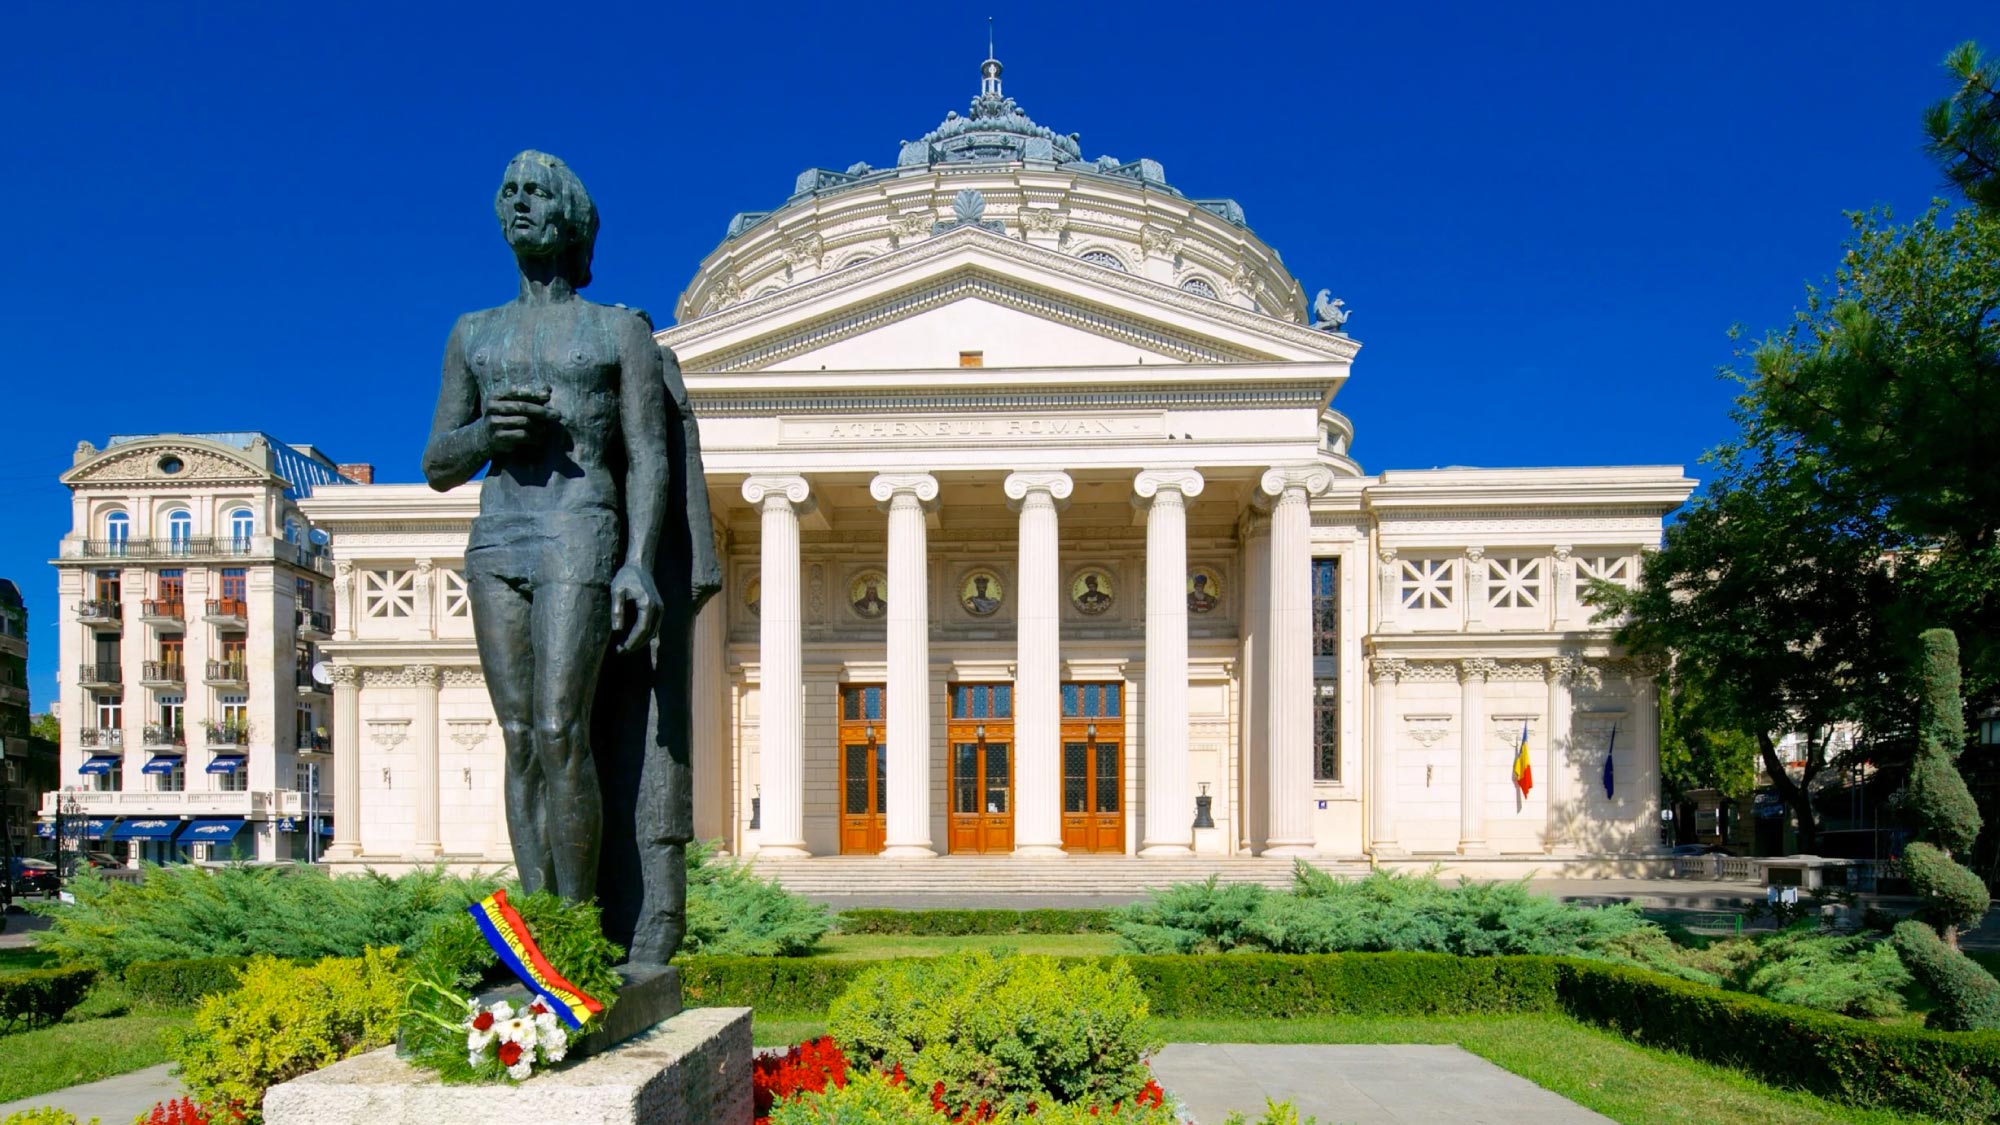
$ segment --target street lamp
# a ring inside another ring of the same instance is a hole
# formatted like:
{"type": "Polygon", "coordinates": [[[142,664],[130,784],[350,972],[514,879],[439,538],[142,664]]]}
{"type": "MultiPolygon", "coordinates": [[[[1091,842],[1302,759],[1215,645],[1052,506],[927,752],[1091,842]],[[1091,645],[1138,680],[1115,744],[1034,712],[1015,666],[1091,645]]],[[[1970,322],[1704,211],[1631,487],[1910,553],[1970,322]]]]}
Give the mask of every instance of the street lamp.
{"type": "Polygon", "coordinates": [[[316,727],[314,731],[310,746],[298,751],[296,756],[304,761],[307,767],[306,819],[307,831],[306,863],[317,863],[317,852],[320,829],[319,789],[318,780],[319,763],[332,755],[319,748],[325,743],[327,733],[325,727],[316,727]]]}
{"type": "Polygon", "coordinates": [[[56,801],[55,836],[57,871],[59,880],[66,881],[74,876],[74,864],[81,855],[80,845],[85,829],[84,825],[73,823],[81,820],[84,809],[73,788],[61,790],[56,801]],[[65,851],[76,852],[76,857],[65,861],[65,851]],[[72,838],[77,841],[77,847],[71,847],[69,842],[72,838]]]}

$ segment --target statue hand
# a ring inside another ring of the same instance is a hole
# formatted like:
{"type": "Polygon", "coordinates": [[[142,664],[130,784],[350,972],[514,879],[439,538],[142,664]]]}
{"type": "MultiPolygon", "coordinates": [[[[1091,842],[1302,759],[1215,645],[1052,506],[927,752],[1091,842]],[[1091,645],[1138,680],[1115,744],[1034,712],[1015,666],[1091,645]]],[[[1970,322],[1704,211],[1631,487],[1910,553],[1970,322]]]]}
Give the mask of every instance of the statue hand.
{"type": "Polygon", "coordinates": [[[507,452],[533,439],[544,426],[555,423],[558,419],[557,413],[547,405],[548,391],[505,391],[486,400],[482,419],[487,435],[489,448],[496,453],[507,452]]]}
{"type": "Polygon", "coordinates": [[[624,636],[618,647],[619,654],[630,653],[643,647],[651,641],[657,629],[662,611],[662,602],[651,574],[643,568],[627,563],[616,573],[611,586],[611,622],[614,636],[623,630],[624,636]],[[628,610],[631,611],[631,625],[627,628],[628,610]]]}

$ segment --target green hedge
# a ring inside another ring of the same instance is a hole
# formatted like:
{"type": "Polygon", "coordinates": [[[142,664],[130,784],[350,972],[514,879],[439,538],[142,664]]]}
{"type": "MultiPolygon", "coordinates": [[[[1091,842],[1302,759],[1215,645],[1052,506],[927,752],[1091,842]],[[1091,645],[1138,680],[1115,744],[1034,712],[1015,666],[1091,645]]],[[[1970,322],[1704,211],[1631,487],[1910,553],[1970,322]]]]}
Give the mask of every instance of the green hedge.
{"type": "Polygon", "coordinates": [[[841,912],[837,920],[840,932],[850,934],[877,934],[934,936],[1104,933],[1113,932],[1114,911],[1091,909],[946,909],[924,910],[858,909],[841,912]]]}
{"type": "Polygon", "coordinates": [[[96,978],[96,971],[86,968],[56,968],[0,974],[0,1027],[33,1027],[57,1022],[82,1000],[96,978]]]}
{"type": "Polygon", "coordinates": [[[237,975],[251,960],[247,957],[219,957],[140,962],[128,966],[122,977],[132,997],[138,1002],[162,1006],[192,1006],[205,996],[234,991],[241,986],[237,975]]]}
{"type": "Polygon", "coordinates": [[[1888,1026],[1831,1015],[1623,967],[1578,960],[1561,960],[1557,965],[1556,991],[1562,1010],[1576,1019],[1609,1028],[1637,1042],[1735,1068],[1774,1085],[1799,1088],[1848,1104],[1890,1108],[1951,1121],[1987,1121],[2000,1117],[2000,1032],[1943,1033],[1905,1026],[1888,1026]]]}
{"type": "MultiPolygon", "coordinates": [[[[1121,958],[1139,981],[1154,1017],[1272,1019],[1324,1016],[1456,1015],[1555,1012],[1614,1031],[1634,1041],[1734,1068],[1775,1086],[1802,1089],[1846,1104],[1893,1109],[1950,1121],[2000,1120],[2000,1032],[1949,1033],[1849,1019],[1621,966],[1579,959],[1533,956],[1468,957],[1421,953],[1360,953],[1321,955],[1130,956],[1121,958]]],[[[883,962],[804,959],[695,957],[680,961],[689,1006],[751,1006],[767,1016],[819,1017],[855,978],[883,962]]]]}

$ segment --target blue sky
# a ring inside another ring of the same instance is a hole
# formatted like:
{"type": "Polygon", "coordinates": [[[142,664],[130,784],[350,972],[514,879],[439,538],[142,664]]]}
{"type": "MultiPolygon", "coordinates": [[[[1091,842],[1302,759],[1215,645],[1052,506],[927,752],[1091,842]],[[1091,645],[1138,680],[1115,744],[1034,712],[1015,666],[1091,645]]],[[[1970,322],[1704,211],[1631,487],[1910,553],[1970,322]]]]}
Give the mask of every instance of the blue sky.
{"type": "Polygon", "coordinates": [[[1942,189],[1920,149],[1919,111],[1948,90],[1938,60],[1966,37],[2000,50],[2000,10],[1987,3],[1654,5],[1189,4],[868,5],[24,4],[10,12],[0,76],[17,163],[8,236],[17,264],[0,285],[9,439],[0,450],[0,569],[29,596],[34,706],[55,699],[55,548],[70,519],[60,473],[77,441],[125,431],[261,429],[378,467],[380,479],[415,479],[443,341],[456,313],[511,296],[511,265],[488,206],[506,157],[527,146],[563,155],[589,184],[605,219],[590,296],[650,308],[661,321],[733,212],[775,207],[807,166],[892,165],[899,141],[924,133],[974,95],[992,13],[1009,93],[1041,124],[1081,135],[1086,156],[1153,157],[1188,195],[1233,197],[1310,291],[1329,286],[1357,311],[1349,328],[1366,346],[1337,404],[1354,420],[1363,468],[1693,462],[1729,434],[1729,326],[1779,326],[1836,262],[1847,210],[1885,204],[1909,215],[1942,189]]]}

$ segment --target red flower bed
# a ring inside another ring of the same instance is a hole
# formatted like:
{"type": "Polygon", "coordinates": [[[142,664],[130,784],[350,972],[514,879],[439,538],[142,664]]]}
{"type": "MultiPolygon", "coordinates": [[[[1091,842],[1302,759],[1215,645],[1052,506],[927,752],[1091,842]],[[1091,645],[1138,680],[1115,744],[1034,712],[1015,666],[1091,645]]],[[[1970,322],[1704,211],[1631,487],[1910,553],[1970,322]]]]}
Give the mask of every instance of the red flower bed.
{"type": "MultiPolygon", "coordinates": [[[[829,1035],[793,1046],[782,1055],[759,1056],[753,1062],[754,1125],[767,1125],[772,1106],[799,1094],[821,1094],[829,1087],[845,1087],[850,1063],[841,1049],[829,1035]]],[[[944,1083],[936,1082],[930,1092],[931,1107],[947,1122],[969,1125],[990,1120],[995,1114],[988,1101],[954,1110],[946,1101],[944,1083]]],[[[1132,1101],[1139,1107],[1164,1106],[1164,1090],[1151,1078],[1132,1101]]],[[[1122,1112],[1123,1103],[1115,1103],[1102,1112],[1096,1106],[1089,1111],[1095,1116],[1117,1117],[1122,1112]]],[[[889,1074],[893,1085],[903,1086],[907,1081],[899,1062],[889,1074]]],[[[1031,1116],[1036,1110],[1032,1104],[1027,1111],[1031,1116]]]]}
{"type": "Polygon", "coordinates": [[[245,1120],[245,1115],[235,1107],[225,1107],[219,1110],[197,1103],[186,1096],[157,1103],[146,1117],[139,1120],[135,1125],[224,1125],[245,1120]]]}

